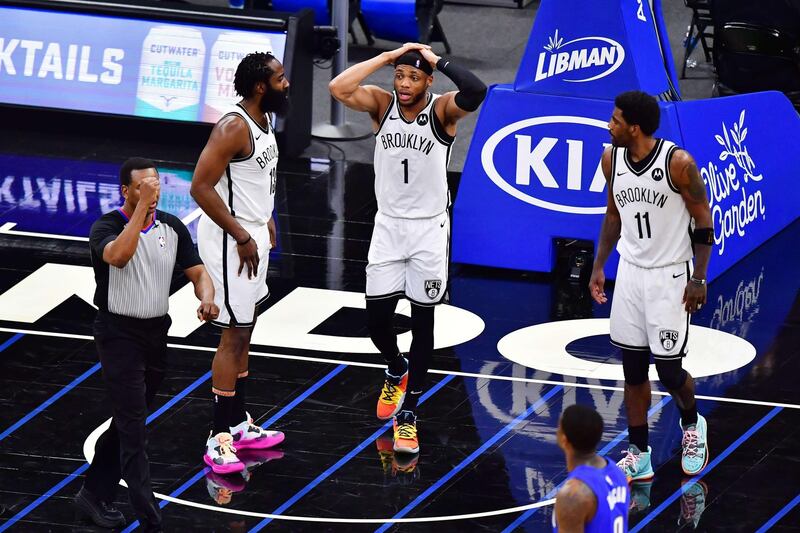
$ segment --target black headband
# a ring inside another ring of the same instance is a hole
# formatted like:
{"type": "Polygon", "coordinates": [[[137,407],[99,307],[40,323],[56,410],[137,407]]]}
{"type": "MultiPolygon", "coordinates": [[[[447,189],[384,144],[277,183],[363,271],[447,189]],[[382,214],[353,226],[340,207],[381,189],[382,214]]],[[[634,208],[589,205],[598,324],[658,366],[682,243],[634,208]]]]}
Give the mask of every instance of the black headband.
{"type": "Polygon", "coordinates": [[[418,52],[414,51],[410,51],[405,53],[397,59],[394,66],[396,67],[400,65],[407,65],[418,69],[424,72],[428,75],[432,75],[433,69],[429,62],[418,52]]]}

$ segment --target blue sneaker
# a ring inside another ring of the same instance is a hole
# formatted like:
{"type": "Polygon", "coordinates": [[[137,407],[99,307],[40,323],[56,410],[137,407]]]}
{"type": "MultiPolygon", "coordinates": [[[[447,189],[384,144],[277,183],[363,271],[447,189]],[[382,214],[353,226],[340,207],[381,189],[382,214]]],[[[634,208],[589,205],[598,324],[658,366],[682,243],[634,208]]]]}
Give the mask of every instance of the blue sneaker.
{"type": "Polygon", "coordinates": [[[707,424],[705,418],[698,414],[698,418],[697,423],[686,426],[680,426],[683,432],[682,445],[682,453],[681,464],[684,474],[691,476],[699,474],[707,466],[709,456],[707,438],[707,424]]]}
{"type": "Polygon", "coordinates": [[[678,521],[679,530],[687,525],[691,525],[691,529],[697,529],[699,524],[700,519],[706,507],[706,500],[708,492],[708,487],[702,480],[692,483],[688,486],[685,485],[690,481],[685,480],[681,482],[682,494],[680,501],[681,512],[678,521]]]}
{"type": "Polygon", "coordinates": [[[649,445],[647,452],[642,452],[635,445],[631,444],[624,454],[623,458],[616,464],[626,476],[629,483],[634,481],[647,480],[654,477],[654,473],[651,463],[651,457],[652,449],[649,445]]]}

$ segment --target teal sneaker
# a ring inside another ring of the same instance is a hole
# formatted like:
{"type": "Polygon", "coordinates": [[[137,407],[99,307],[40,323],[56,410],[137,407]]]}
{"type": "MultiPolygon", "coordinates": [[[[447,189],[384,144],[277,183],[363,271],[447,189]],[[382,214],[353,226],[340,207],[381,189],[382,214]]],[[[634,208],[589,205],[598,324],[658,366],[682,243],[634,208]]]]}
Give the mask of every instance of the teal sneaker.
{"type": "Polygon", "coordinates": [[[693,529],[697,529],[701,516],[705,510],[708,491],[707,485],[702,480],[692,483],[686,480],[682,481],[682,493],[680,501],[681,512],[678,521],[679,530],[688,524],[693,529]],[[687,483],[692,485],[686,486],[687,483]]]}
{"type": "Polygon", "coordinates": [[[681,464],[684,474],[691,476],[699,474],[706,466],[709,458],[707,436],[707,424],[705,418],[698,414],[698,419],[696,424],[692,424],[685,427],[681,426],[683,432],[682,445],[682,453],[681,464]]]}
{"type": "Polygon", "coordinates": [[[631,483],[630,490],[630,505],[629,512],[632,517],[644,513],[651,505],[651,492],[653,481],[649,480],[650,481],[638,481],[631,483]]]}
{"type": "Polygon", "coordinates": [[[636,446],[631,444],[627,450],[623,452],[624,456],[617,464],[617,465],[627,477],[628,482],[646,480],[653,478],[654,474],[651,463],[651,458],[652,448],[648,445],[648,452],[641,452],[636,446]]]}

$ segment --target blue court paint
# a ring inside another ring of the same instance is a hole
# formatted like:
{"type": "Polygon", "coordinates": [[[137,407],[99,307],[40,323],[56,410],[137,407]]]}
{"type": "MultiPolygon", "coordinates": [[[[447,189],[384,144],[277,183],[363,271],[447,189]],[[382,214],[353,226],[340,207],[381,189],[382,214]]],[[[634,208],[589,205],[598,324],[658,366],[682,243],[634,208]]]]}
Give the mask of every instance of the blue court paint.
{"type": "MultiPolygon", "coordinates": [[[[441,487],[503,437],[516,427],[529,416],[542,406],[557,393],[562,391],[564,387],[561,384],[552,388],[538,400],[499,431],[477,449],[464,459],[449,472],[433,484],[394,516],[395,519],[404,517],[421,503],[429,496],[441,487]]],[[[385,523],[380,528],[376,529],[376,533],[382,533],[394,525],[391,523],[385,523]]]]}
{"type": "MultiPolygon", "coordinates": [[[[89,468],[89,463],[85,463],[78,468],[34,501],[12,517],[0,527],[0,533],[11,527],[15,523],[24,517],[48,499],[66,485],[89,468]]],[[[199,387],[203,382],[207,381],[211,374],[209,371],[180,392],[179,394],[147,418],[147,424],[159,416],[178,401],[199,387]]],[[[97,366],[99,369],[99,362],[97,366]]]]}
{"type": "Polygon", "coordinates": [[[19,520],[28,514],[37,507],[70,482],[76,477],[80,475],[89,468],[89,463],[85,463],[77,469],[32,502],[0,527],[0,533],[8,529],[19,520]]]}
{"type": "Polygon", "coordinates": [[[777,523],[781,519],[787,514],[796,506],[800,503],[800,494],[799,494],[793,499],[769,520],[755,532],[757,533],[765,533],[777,523]]]}
{"type": "MultiPolygon", "coordinates": [[[[0,434],[0,442],[9,435],[24,425],[30,420],[73,389],[82,382],[95,373],[100,369],[100,363],[98,362],[86,371],[34,409],[0,434]]],[[[12,338],[2,346],[10,345],[12,338]]],[[[16,337],[22,335],[18,334],[16,337]]]]}
{"type": "MultiPolygon", "coordinates": [[[[262,424],[262,428],[267,428],[276,422],[316,391],[347,367],[345,364],[340,364],[320,379],[262,424]]],[[[195,474],[175,490],[168,495],[176,498],[201,479],[210,471],[210,468],[206,467],[195,474]]],[[[128,526],[122,533],[128,533],[139,527],[139,522],[135,521],[128,526]]],[[[160,500],[159,505],[162,509],[171,502],[167,500],[160,500]]]]}
{"type": "Polygon", "coordinates": [[[22,338],[25,335],[21,333],[17,333],[11,337],[0,345],[0,352],[4,351],[6,349],[22,338]]]}
{"type": "Polygon", "coordinates": [[[784,409],[781,407],[775,407],[767,414],[730,445],[718,456],[708,464],[706,468],[699,474],[689,479],[685,484],[666,499],[631,529],[631,533],[635,533],[641,530],[670,505],[695,483],[711,471],[757,431],[784,409]]]}
{"type": "MultiPolygon", "coordinates": [[[[317,486],[373,442],[381,435],[393,425],[391,420],[384,424],[377,430],[335,463],[310,482],[303,488],[276,509],[271,514],[277,515],[282,514],[310,491],[317,486]]],[[[438,382],[420,397],[419,404],[421,404],[451,381],[456,376],[450,375],[446,375],[443,379],[438,382]]],[[[247,533],[253,533],[261,530],[273,520],[270,518],[265,518],[251,529],[247,533]]]]}
{"type": "MultiPolygon", "coordinates": [[[[528,509],[519,517],[505,528],[501,533],[509,533],[521,525],[542,507],[528,509]]],[[[626,429],[619,434],[599,451],[597,455],[604,456],[616,447],[618,443],[628,436],[628,430],[626,429]]],[[[666,396],[648,411],[648,418],[652,417],[655,413],[661,410],[664,406],[670,402],[672,398],[670,396],[666,396]]],[[[542,498],[543,501],[554,498],[564,482],[562,482],[542,498]]]]}

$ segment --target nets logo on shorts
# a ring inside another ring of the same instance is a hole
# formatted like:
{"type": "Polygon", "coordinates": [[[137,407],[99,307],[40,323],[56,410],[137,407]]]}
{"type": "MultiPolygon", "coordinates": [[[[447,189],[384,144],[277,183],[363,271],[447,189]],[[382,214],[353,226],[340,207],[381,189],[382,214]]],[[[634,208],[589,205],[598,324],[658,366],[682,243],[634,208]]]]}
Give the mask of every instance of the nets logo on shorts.
{"type": "Polygon", "coordinates": [[[426,293],[429,298],[433,300],[439,295],[441,288],[442,284],[442,280],[426,280],[424,283],[424,288],[426,293]]]}
{"type": "Polygon", "coordinates": [[[670,351],[674,348],[678,340],[679,336],[679,332],[675,330],[659,330],[659,336],[662,346],[665,350],[670,351]]]}

